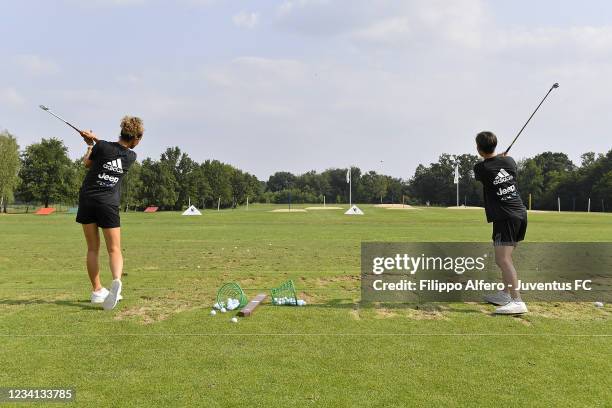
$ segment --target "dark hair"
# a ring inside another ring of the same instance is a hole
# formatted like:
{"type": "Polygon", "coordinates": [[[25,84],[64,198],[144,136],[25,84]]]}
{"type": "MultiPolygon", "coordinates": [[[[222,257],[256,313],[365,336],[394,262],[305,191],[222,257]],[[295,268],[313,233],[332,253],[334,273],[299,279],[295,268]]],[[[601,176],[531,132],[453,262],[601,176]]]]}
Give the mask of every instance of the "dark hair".
{"type": "Polygon", "coordinates": [[[484,153],[489,154],[493,153],[497,145],[497,138],[495,134],[489,131],[483,131],[478,133],[476,137],[476,142],[478,150],[484,153]]]}

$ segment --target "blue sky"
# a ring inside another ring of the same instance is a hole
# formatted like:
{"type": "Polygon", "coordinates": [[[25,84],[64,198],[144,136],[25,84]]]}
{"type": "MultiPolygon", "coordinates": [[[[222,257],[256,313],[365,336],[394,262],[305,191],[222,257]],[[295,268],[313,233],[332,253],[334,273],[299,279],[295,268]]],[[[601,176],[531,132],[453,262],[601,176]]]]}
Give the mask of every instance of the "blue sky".
{"type": "Polygon", "coordinates": [[[604,1],[390,1],[361,0],[345,1],[307,0],[251,1],[196,0],[161,1],[141,0],[4,1],[1,6],[0,125],[16,135],[22,147],[43,137],[61,137],[75,158],[83,149],[76,136],[36,107],[44,103],[84,128],[90,128],[106,139],[115,139],[120,118],[127,113],[141,116],[145,122],[145,139],[138,149],[139,157],[157,157],[168,146],[178,145],[198,161],[215,157],[266,179],[274,170],[301,172],[353,165],[380,171],[400,177],[409,178],[418,164],[435,161],[439,154],[472,152],[474,133],[485,128],[496,132],[505,147],[554,81],[562,84],[530,124],[513,150],[517,159],[548,150],[567,152],[576,162],[584,151],[604,152],[612,148],[610,141],[612,94],[612,3],[604,1]]]}

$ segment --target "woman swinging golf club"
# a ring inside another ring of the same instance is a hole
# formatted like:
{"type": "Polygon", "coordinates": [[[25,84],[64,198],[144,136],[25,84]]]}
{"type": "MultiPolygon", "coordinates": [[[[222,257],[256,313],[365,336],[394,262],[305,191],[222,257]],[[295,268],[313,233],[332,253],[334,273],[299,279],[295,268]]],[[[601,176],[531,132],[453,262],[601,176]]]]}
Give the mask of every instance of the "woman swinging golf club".
{"type": "Polygon", "coordinates": [[[126,116],[122,119],[120,136],[117,142],[100,141],[92,131],[78,130],[88,145],[87,151],[83,158],[83,163],[89,170],[80,189],[78,210],[76,221],[82,225],[87,245],[87,253],[86,264],[92,288],[91,303],[102,303],[105,310],[112,310],[121,298],[123,262],[120,240],[120,217],[119,213],[121,180],[136,159],[136,153],[132,150],[139,144],[144,132],[142,120],[137,117],[126,116]],[[100,243],[99,228],[102,229],[109,257],[109,262],[113,280],[109,291],[101,285],[99,273],[99,251],[100,243]]]}

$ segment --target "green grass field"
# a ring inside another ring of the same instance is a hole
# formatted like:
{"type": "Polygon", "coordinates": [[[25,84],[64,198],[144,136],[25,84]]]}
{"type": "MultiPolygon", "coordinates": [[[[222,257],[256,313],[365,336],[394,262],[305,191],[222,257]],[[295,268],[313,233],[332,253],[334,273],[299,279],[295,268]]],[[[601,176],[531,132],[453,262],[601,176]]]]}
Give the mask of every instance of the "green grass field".
{"type": "MultiPolygon", "coordinates": [[[[73,215],[0,215],[0,387],[75,387],[78,407],[231,407],[330,406],[334,407],[495,406],[611,407],[610,385],[612,333],[610,306],[598,309],[589,304],[530,304],[531,313],[520,318],[491,316],[492,306],[481,304],[378,305],[361,308],[359,301],[359,253],[361,241],[489,241],[490,230],[481,211],[437,209],[391,210],[364,206],[364,217],[349,217],[336,210],[301,213],[270,213],[271,206],[259,205],[246,210],[205,211],[202,217],[181,217],[178,213],[134,214],[122,215],[125,262],[124,301],[110,313],[88,304],[89,285],[84,265],[85,243],[73,215]],[[253,316],[231,325],[228,314],[208,315],[218,287],[225,281],[238,281],[250,297],[290,278],[294,279],[308,306],[302,308],[261,306],[253,316]]],[[[612,214],[531,213],[527,237],[528,241],[612,241],[612,214]]],[[[105,255],[101,256],[104,281],[108,286],[110,277],[105,255]]]]}

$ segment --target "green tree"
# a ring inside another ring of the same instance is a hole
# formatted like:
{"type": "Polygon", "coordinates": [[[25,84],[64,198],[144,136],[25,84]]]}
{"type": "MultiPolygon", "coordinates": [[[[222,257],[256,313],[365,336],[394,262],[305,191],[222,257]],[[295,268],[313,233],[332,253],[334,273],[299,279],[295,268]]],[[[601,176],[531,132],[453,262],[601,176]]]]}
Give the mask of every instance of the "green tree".
{"type": "Polygon", "coordinates": [[[142,171],[142,167],[138,162],[134,162],[130,167],[129,171],[123,176],[121,187],[122,194],[121,195],[121,207],[124,211],[128,211],[130,207],[135,208],[142,207],[144,203],[142,202],[143,190],[142,171]]]}
{"type": "Polygon", "coordinates": [[[186,207],[192,196],[196,198],[198,193],[197,188],[197,178],[199,174],[195,170],[200,166],[185,153],[181,152],[180,148],[177,146],[172,148],[168,148],[161,156],[160,161],[161,164],[171,169],[177,184],[177,200],[174,206],[175,211],[186,207]]]}
{"type": "Polygon", "coordinates": [[[612,205],[612,171],[608,171],[610,172],[605,173],[593,187],[593,193],[598,199],[604,203],[602,206],[602,211],[606,210],[605,206],[607,202],[608,212],[612,205]]]}
{"type": "Polygon", "coordinates": [[[459,182],[460,202],[465,201],[467,205],[482,204],[482,185],[473,178],[473,167],[480,160],[477,156],[469,154],[458,155],[454,161],[452,156],[448,154],[442,154],[439,158],[437,163],[432,163],[428,166],[420,165],[416,168],[415,175],[409,180],[409,194],[412,199],[421,204],[427,202],[440,205],[456,205],[456,186],[454,182],[455,160],[459,162],[459,182]]]}
{"type": "Polygon", "coordinates": [[[0,207],[5,213],[9,200],[13,200],[13,193],[19,182],[19,178],[18,175],[20,166],[19,147],[15,138],[7,131],[0,132],[0,207]]]}
{"type": "Polygon", "coordinates": [[[20,197],[26,201],[35,201],[42,202],[47,208],[50,202],[70,201],[74,187],[76,174],[74,166],[67,154],[67,149],[61,140],[52,138],[47,140],[43,138],[41,142],[28,146],[22,155],[19,176],[22,181],[18,192],[20,197]]]}
{"type": "Polygon", "coordinates": [[[171,167],[166,163],[151,160],[149,157],[142,162],[140,178],[142,182],[142,187],[139,199],[145,206],[152,205],[158,206],[164,209],[173,209],[178,198],[177,189],[178,186],[171,167]]]}
{"type": "Polygon", "coordinates": [[[206,207],[206,202],[211,203],[213,200],[213,193],[210,185],[205,173],[204,169],[202,165],[198,165],[193,171],[192,176],[195,181],[195,190],[194,201],[200,203],[202,208],[206,207]]]}
{"type": "Polygon", "coordinates": [[[277,172],[270,176],[267,185],[268,190],[274,192],[280,191],[291,187],[295,184],[296,180],[296,176],[289,172],[277,172]]]}
{"type": "Polygon", "coordinates": [[[532,197],[532,205],[538,203],[541,199],[544,188],[544,179],[541,168],[534,159],[525,159],[517,162],[518,172],[517,180],[519,192],[520,192],[523,202],[528,205],[529,201],[529,193],[532,197]]]}
{"type": "Polygon", "coordinates": [[[220,204],[224,207],[232,205],[233,199],[231,179],[233,172],[233,167],[215,160],[206,160],[201,166],[211,192],[211,206],[216,207],[218,198],[220,200],[220,204]]]}

